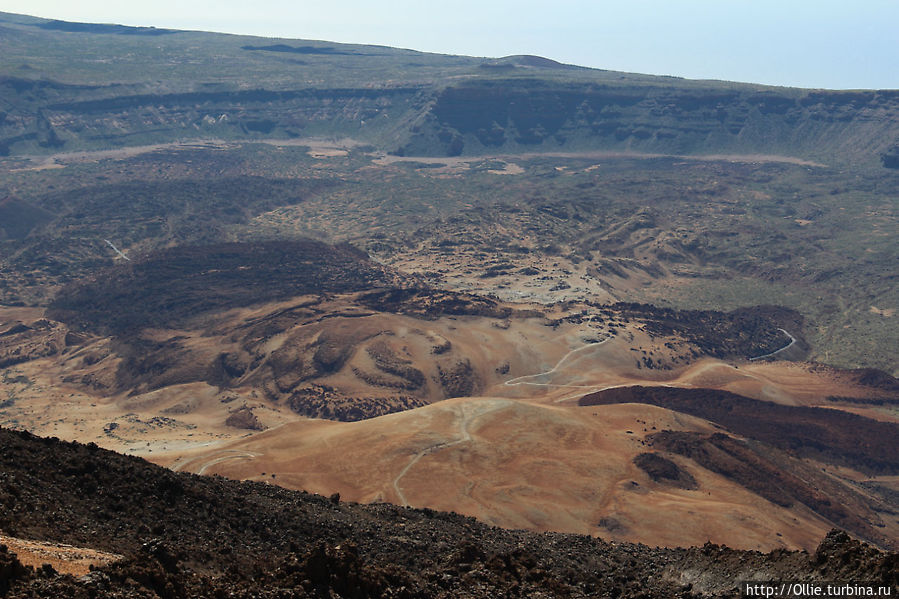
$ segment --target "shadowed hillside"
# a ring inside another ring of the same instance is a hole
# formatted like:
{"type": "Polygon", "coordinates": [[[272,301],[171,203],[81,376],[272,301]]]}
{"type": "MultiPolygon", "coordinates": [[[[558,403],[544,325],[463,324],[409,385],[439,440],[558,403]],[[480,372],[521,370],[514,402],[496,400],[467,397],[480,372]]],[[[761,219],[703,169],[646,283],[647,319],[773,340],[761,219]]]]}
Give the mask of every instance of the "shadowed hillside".
{"type": "Polygon", "coordinates": [[[849,466],[869,473],[893,475],[899,473],[899,456],[895,451],[896,441],[899,437],[899,424],[875,421],[839,410],[813,407],[788,406],[755,400],[724,391],[708,389],[685,389],[658,387],[621,387],[587,395],[579,400],[579,405],[585,406],[624,403],[646,403],[686,413],[717,423],[740,435],[763,442],[798,456],[849,466]]]}
{"type": "Polygon", "coordinates": [[[454,84],[438,94],[425,122],[431,125],[415,133],[399,153],[414,155],[481,153],[497,150],[563,151],[567,148],[620,149],[669,154],[720,153],[772,153],[835,160],[837,152],[873,135],[879,152],[885,151],[895,133],[899,92],[811,92],[779,88],[735,89],[720,83],[718,88],[698,90],[680,81],[656,81],[654,85],[630,86],[626,84],[574,85],[535,79],[496,80],[454,84]],[[885,126],[893,132],[882,137],[878,128],[885,126]]]}
{"type": "Polygon", "coordinates": [[[0,198],[0,239],[21,239],[26,237],[34,230],[52,220],[52,215],[37,207],[13,197],[0,198]]]}
{"type": "Polygon", "coordinates": [[[119,333],[144,327],[171,326],[203,313],[280,300],[308,293],[339,293],[387,285],[397,280],[397,276],[369,261],[364,254],[349,246],[337,247],[314,241],[297,242],[234,243],[203,246],[182,246],[157,253],[140,262],[130,263],[106,271],[87,284],[73,286],[59,295],[48,312],[50,316],[73,324],[111,333],[119,333]]]}

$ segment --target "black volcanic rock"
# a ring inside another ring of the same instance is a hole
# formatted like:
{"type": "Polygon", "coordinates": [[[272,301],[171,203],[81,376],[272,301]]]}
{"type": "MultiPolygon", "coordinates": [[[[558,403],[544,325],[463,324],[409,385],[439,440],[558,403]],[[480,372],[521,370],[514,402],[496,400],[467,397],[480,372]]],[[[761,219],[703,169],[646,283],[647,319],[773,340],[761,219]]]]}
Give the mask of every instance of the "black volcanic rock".
{"type": "Polygon", "coordinates": [[[170,326],[204,313],[279,300],[305,294],[350,292],[394,285],[400,277],[361,256],[357,250],[309,240],[250,243],[229,243],[201,246],[182,246],[160,251],[139,262],[124,264],[100,273],[91,280],[64,289],[51,304],[48,316],[75,326],[94,329],[113,334],[153,326],[170,326]]]}
{"type": "Polygon", "coordinates": [[[642,322],[646,331],[652,336],[681,336],[699,347],[705,355],[721,358],[733,357],[750,359],[770,354],[788,346],[791,338],[780,329],[788,330],[797,340],[790,349],[792,359],[800,359],[808,350],[808,345],[801,337],[805,319],[797,311],[780,306],[756,306],[737,309],[727,313],[713,310],[679,310],[647,304],[629,303],[617,303],[612,306],[626,317],[642,322]]]}
{"type": "Polygon", "coordinates": [[[896,442],[899,437],[899,424],[877,421],[844,411],[815,407],[791,406],[756,400],[725,391],[706,389],[632,386],[614,388],[586,395],[578,401],[581,406],[605,405],[623,403],[645,403],[692,415],[718,424],[737,434],[766,443],[797,456],[852,467],[868,473],[893,475],[899,473],[899,455],[896,451],[896,442]]]}
{"type": "Polygon", "coordinates": [[[641,453],[634,457],[633,462],[646,473],[653,481],[671,485],[685,489],[694,489],[698,488],[695,478],[688,472],[681,468],[673,461],[657,453],[641,453]]]}

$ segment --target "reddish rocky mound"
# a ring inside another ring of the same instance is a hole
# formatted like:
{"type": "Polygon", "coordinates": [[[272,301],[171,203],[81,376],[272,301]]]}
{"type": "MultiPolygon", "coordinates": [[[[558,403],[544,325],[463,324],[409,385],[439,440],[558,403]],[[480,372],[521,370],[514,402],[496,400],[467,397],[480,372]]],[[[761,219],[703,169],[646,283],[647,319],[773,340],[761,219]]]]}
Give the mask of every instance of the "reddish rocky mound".
{"type": "Polygon", "coordinates": [[[43,319],[39,319],[27,324],[19,322],[0,330],[0,368],[5,368],[20,363],[44,357],[56,355],[69,345],[77,345],[80,340],[78,336],[68,333],[65,326],[43,319]]]}

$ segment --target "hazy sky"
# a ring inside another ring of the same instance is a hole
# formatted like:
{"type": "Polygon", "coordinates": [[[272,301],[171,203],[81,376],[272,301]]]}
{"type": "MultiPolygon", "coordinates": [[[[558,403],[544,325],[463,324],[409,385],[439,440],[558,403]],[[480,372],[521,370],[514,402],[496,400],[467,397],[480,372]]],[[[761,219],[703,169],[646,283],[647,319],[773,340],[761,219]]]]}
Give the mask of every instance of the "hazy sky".
{"type": "Polygon", "coordinates": [[[697,78],[711,78],[805,87],[850,88],[899,88],[899,0],[545,0],[455,0],[451,2],[347,0],[303,1],[273,0],[133,0],[124,3],[93,0],[0,0],[1,11],[68,20],[193,29],[268,36],[379,44],[436,52],[497,57],[514,54],[535,54],[570,63],[606,69],[697,78]]]}

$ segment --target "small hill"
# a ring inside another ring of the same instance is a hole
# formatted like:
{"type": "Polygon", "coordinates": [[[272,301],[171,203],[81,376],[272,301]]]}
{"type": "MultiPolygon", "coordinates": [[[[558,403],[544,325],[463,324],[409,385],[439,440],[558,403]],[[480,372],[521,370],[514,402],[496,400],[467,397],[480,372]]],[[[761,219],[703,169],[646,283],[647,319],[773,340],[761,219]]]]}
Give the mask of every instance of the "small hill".
{"type": "Polygon", "coordinates": [[[567,65],[551,59],[540,56],[532,55],[513,55],[485,62],[482,66],[484,68],[499,68],[530,67],[554,69],[578,68],[572,65],[567,65]]]}

